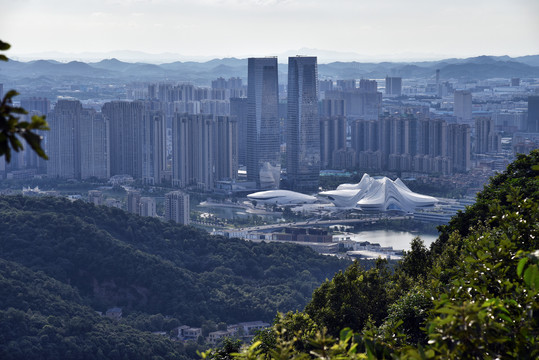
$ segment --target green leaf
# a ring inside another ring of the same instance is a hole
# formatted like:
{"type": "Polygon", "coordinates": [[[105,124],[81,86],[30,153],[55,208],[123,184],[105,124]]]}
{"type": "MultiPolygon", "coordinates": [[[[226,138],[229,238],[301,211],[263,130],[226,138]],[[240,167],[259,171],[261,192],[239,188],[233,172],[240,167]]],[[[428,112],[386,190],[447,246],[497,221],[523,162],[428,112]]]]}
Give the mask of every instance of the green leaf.
{"type": "Polygon", "coordinates": [[[10,49],[11,45],[8,43],[6,43],[0,40],[0,51],[5,51],[9,49],[10,49]]]}
{"type": "Polygon", "coordinates": [[[524,267],[528,260],[528,259],[526,256],[519,261],[517,268],[517,275],[520,277],[522,273],[524,267]]]}
{"type": "Polygon", "coordinates": [[[498,316],[502,319],[508,322],[512,323],[512,322],[511,318],[507,315],[503,313],[500,313],[498,316]]]}
{"type": "Polygon", "coordinates": [[[9,90],[4,96],[5,99],[10,99],[20,94],[17,91],[13,90],[9,90]]]}
{"type": "Polygon", "coordinates": [[[535,289],[539,289],[539,270],[536,265],[528,267],[524,273],[524,280],[525,282],[530,288],[535,289]]]}

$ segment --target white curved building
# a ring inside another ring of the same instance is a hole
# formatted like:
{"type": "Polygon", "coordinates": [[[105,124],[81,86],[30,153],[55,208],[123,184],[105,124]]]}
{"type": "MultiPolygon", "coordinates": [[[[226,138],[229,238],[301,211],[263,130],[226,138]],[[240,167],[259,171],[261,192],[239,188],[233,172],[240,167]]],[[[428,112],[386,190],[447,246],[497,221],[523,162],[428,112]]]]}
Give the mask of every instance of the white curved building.
{"type": "Polygon", "coordinates": [[[254,193],[247,195],[247,198],[251,200],[255,200],[260,203],[264,204],[291,205],[308,204],[313,203],[318,200],[316,197],[300,193],[287,190],[268,190],[254,193]]]}
{"type": "Polygon", "coordinates": [[[366,211],[393,211],[412,212],[420,208],[430,207],[439,201],[433,197],[412,192],[399,178],[394,181],[386,177],[380,178],[371,178],[368,174],[364,174],[361,180],[358,184],[342,184],[338,186],[336,190],[322,192],[318,195],[328,198],[336,207],[345,208],[359,208],[366,211]]]}

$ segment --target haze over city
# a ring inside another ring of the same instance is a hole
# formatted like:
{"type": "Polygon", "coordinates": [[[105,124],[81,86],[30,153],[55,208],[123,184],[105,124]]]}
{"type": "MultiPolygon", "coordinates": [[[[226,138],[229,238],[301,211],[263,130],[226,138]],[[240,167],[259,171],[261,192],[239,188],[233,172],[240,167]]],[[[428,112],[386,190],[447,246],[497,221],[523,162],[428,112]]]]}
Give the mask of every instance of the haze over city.
{"type": "Polygon", "coordinates": [[[3,0],[0,9],[0,353],[0,359],[160,359],[175,360],[270,359],[427,359],[539,358],[539,104],[539,0],[39,0],[3,0]]]}
{"type": "Polygon", "coordinates": [[[117,57],[126,61],[208,60],[213,58],[279,55],[281,61],[294,54],[317,55],[320,63],[335,61],[386,61],[431,60],[452,57],[468,57],[482,55],[499,55],[520,56],[539,53],[538,25],[539,3],[533,0],[450,1],[430,0],[399,1],[395,0],[374,1],[268,0],[120,0],[112,1],[100,0],[91,2],[56,0],[47,1],[21,0],[5,2],[2,6],[0,29],[4,40],[12,44],[10,56],[15,59],[49,58],[64,61],[117,57]]]}

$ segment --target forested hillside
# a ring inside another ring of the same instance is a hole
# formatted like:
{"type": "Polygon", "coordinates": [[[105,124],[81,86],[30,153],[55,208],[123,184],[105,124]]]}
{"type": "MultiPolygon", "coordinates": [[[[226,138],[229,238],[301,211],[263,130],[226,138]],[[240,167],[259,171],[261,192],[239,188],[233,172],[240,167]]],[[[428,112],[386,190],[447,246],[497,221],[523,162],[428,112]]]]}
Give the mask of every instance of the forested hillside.
{"type": "MultiPolygon", "coordinates": [[[[376,267],[367,270],[356,262],[314,291],[312,299],[303,312],[288,313],[278,319],[273,328],[261,334],[252,346],[243,350],[241,357],[255,359],[302,359],[311,357],[329,359],[538,359],[539,353],[539,150],[535,150],[528,156],[522,155],[501,174],[495,176],[478,196],[476,204],[455,216],[447,226],[442,227],[439,239],[428,250],[419,239],[414,240],[411,250],[392,273],[384,260],[379,260],[376,267]]],[[[206,356],[218,359],[222,358],[223,348],[208,352],[206,356]]]]}
{"type": "Polygon", "coordinates": [[[83,305],[84,301],[76,290],[49,277],[41,272],[37,273],[15,263],[0,259],[0,358],[5,359],[147,359],[152,357],[166,359],[179,359],[186,358],[183,344],[175,343],[161,336],[155,336],[150,333],[137,330],[130,326],[116,323],[109,319],[98,315],[93,309],[83,305]]]}
{"type": "MultiPolygon", "coordinates": [[[[102,311],[115,306],[122,307],[124,318],[134,320],[123,325],[137,327],[141,330],[166,331],[181,324],[199,326],[206,321],[231,323],[256,320],[271,321],[277,312],[304,308],[313,291],[320,283],[348,265],[346,261],[318,255],[306,247],[281,244],[255,244],[241,240],[213,237],[200,230],[171,223],[164,223],[156,219],[139,217],[114,208],[100,207],[79,201],[72,202],[61,198],[4,197],[0,197],[0,256],[3,260],[2,280],[6,288],[0,297],[2,316],[16,315],[22,322],[20,326],[36,330],[31,334],[40,340],[44,326],[50,325],[49,316],[58,317],[57,329],[68,329],[75,312],[85,313],[85,324],[80,331],[86,336],[104,323],[92,312],[102,311]],[[150,326],[150,317],[159,315],[161,326],[150,326]],[[27,280],[16,282],[16,275],[23,273],[27,280]],[[56,292],[44,287],[44,283],[62,290],[56,292]],[[31,303],[27,296],[31,294],[41,300],[31,303]],[[53,293],[57,302],[52,309],[50,302],[53,293]],[[163,325],[165,315],[174,320],[163,325]],[[22,286],[22,291],[13,290],[11,286],[22,286]]],[[[23,333],[14,330],[9,337],[15,346],[24,340],[23,333]]],[[[130,346],[135,348],[144,340],[135,329],[130,328],[135,339],[130,346]]],[[[10,353],[7,339],[1,346],[0,354],[10,353]]],[[[131,337],[130,333],[122,331],[123,336],[131,337]]],[[[51,354],[58,349],[51,345],[51,354]]],[[[174,352],[169,349],[161,353],[166,354],[174,352]]]]}

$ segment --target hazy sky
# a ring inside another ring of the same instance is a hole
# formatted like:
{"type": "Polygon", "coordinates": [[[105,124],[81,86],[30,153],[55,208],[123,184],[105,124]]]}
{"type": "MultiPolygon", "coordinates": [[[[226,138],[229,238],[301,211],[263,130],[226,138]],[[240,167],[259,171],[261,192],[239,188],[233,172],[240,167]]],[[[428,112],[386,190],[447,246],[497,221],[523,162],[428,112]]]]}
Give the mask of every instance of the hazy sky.
{"type": "Polygon", "coordinates": [[[71,53],[133,50],[155,53],[168,52],[191,56],[241,57],[275,55],[304,48],[357,53],[364,59],[386,59],[464,57],[486,54],[516,56],[539,53],[539,0],[255,0],[0,0],[0,38],[12,44],[11,56],[32,53],[55,51],[71,53]]]}

